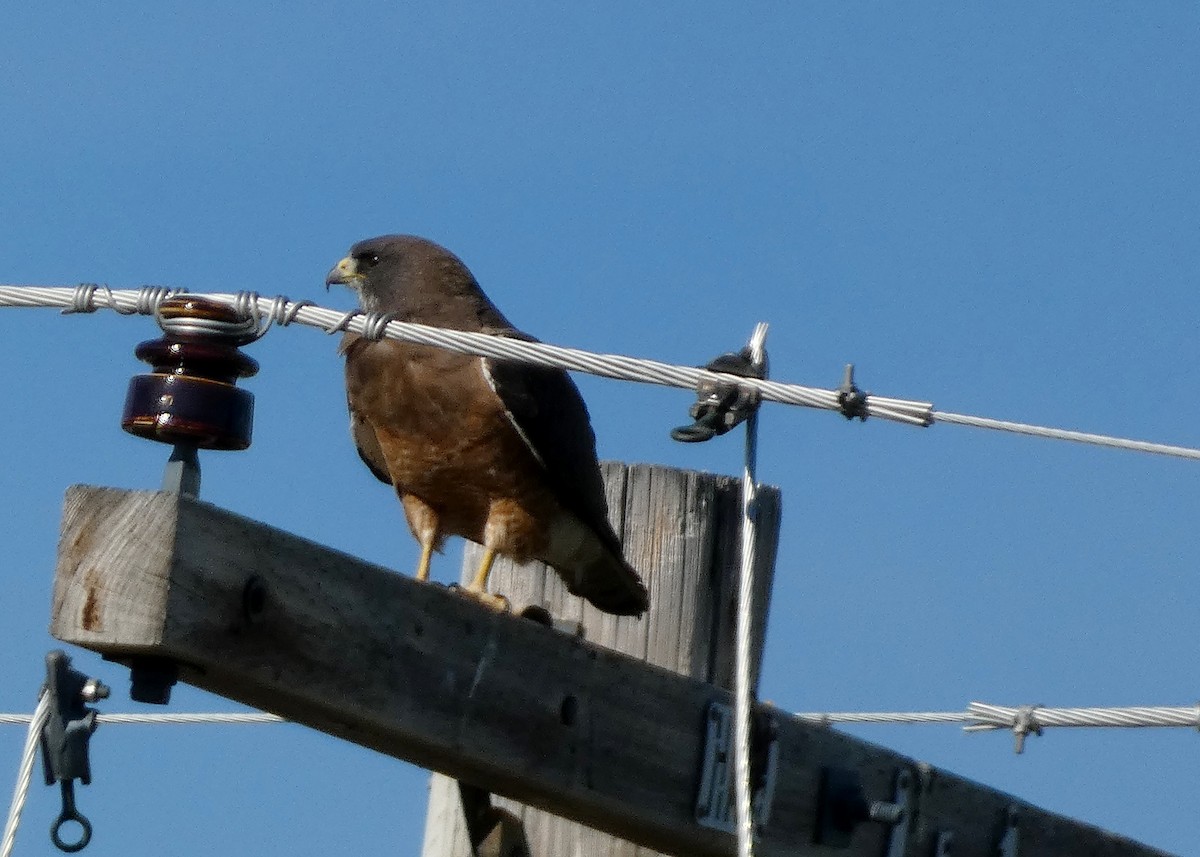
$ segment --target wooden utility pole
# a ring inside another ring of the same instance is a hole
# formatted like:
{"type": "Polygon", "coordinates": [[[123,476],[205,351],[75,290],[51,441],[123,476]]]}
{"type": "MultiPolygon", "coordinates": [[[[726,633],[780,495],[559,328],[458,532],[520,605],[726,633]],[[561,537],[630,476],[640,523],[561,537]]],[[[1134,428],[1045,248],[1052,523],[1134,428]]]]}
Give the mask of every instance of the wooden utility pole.
{"type": "MultiPolygon", "coordinates": [[[[730,693],[704,679],[683,675],[514,615],[498,613],[474,601],[179,494],[75,486],[67,494],[54,588],[51,633],[59,639],[138,666],[143,678],[178,679],[649,848],[688,857],[733,857],[733,836],[697,822],[700,797],[720,798],[701,775],[714,764],[713,711],[730,704],[730,693]]],[[[871,857],[951,853],[956,857],[1075,857],[1162,857],[1162,852],[1033,807],[1003,794],[759,703],[755,721],[771,723],[768,743],[776,759],[769,821],[759,829],[758,857],[871,857]],[[866,821],[870,809],[890,801],[904,806],[891,826],[866,821]]],[[[629,558],[643,570],[656,569],[655,555],[699,556],[722,539],[690,541],[695,524],[654,507],[653,476],[613,491],[628,521],[620,529],[644,526],[648,539],[629,558]]],[[[651,646],[650,625],[613,620],[613,634],[645,639],[646,652],[670,652],[719,681],[721,658],[698,639],[681,636],[651,646]]],[[[696,593],[656,593],[664,601],[693,598],[692,611],[721,610],[725,595],[706,601],[696,593]]],[[[699,485],[700,476],[663,476],[661,484],[699,485]]]]}
{"type": "MultiPolygon", "coordinates": [[[[493,589],[508,595],[515,611],[537,610],[554,619],[563,630],[581,632],[586,639],[673,672],[731,690],[741,529],[741,481],[733,478],[667,468],[605,462],[603,466],[611,520],[631,564],[643,574],[650,590],[650,610],[641,620],[608,616],[568,593],[559,576],[543,564],[498,563],[493,574],[493,589]]],[[[482,829],[474,830],[467,817],[478,811],[475,792],[436,772],[431,780],[423,857],[523,857],[555,857],[578,854],[599,857],[650,857],[655,852],[515,801],[495,797],[482,829]],[[512,829],[519,823],[524,826],[520,837],[512,829]]],[[[766,487],[758,492],[755,613],[752,623],[753,665],[758,677],[780,520],[779,490],[766,487]]],[[[463,558],[463,580],[470,580],[478,561],[478,548],[471,547],[463,558]]]]}

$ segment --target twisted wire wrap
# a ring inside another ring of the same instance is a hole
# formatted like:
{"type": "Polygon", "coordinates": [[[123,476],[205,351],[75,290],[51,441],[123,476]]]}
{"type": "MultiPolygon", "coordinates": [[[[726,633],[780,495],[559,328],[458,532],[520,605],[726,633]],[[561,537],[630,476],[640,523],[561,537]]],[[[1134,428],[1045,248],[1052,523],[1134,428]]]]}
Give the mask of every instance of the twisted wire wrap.
{"type": "MultiPolygon", "coordinates": [[[[387,338],[436,346],[459,352],[583,372],[603,377],[695,390],[702,381],[721,382],[756,390],[763,399],[785,404],[841,412],[840,391],[711,372],[703,369],[617,355],[596,353],[486,334],[449,330],[393,320],[355,310],[347,312],[324,309],[307,300],[292,301],[283,296],[264,298],[253,292],[219,293],[197,295],[224,303],[253,320],[259,338],[274,324],[285,326],[295,323],[316,327],[328,333],[349,332],[372,338],[387,338]]],[[[931,403],[867,394],[862,408],[866,415],[923,428],[939,422],[1189,459],[1200,460],[1200,449],[939,411],[931,403]]],[[[0,286],[0,307],[61,307],[65,313],[90,313],[105,307],[122,314],[156,315],[164,299],[184,291],[149,285],[136,290],[114,290],[104,285],[82,284],[74,287],[0,286]]]]}

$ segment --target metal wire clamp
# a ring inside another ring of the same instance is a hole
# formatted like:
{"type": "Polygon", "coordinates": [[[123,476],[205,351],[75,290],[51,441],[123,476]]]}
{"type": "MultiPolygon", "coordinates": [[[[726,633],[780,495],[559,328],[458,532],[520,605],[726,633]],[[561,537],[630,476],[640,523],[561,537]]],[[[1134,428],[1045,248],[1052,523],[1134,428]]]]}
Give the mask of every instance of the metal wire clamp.
{"type": "Polygon", "coordinates": [[[71,668],[69,657],[59,649],[49,653],[46,658],[47,672],[46,690],[49,700],[49,715],[40,738],[46,785],[61,784],[62,810],[51,826],[51,839],[55,846],[65,852],[78,852],[89,843],[92,833],[91,823],[75,807],[74,782],[77,778],[85,785],[90,784],[91,778],[88,750],[89,740],[96,727],[97,711],[84,704],[109,697],[109,688],[71,668]],[[76,822],[83,830],[76,842],[65,841],[62,836],[63,827],[69,822],[76,822]]]}
{"type": "MultiPolygon", "coordinates": [[[[670,435],[676,441],[692,443],[707,441],[718,435],[724,434],[748,418],[761,404],[761,394],[757,390],[740,386],[733,382],[716,379],[704,378],[697,385],[697,400],[688,411],[694,424],[671,429],[670,435]]],[[[751,346],[747,345],[739,351],[722,354],[701,368],[712,372],[764,380],[767,373],[766,359],[756,364],[751,346]]]]}

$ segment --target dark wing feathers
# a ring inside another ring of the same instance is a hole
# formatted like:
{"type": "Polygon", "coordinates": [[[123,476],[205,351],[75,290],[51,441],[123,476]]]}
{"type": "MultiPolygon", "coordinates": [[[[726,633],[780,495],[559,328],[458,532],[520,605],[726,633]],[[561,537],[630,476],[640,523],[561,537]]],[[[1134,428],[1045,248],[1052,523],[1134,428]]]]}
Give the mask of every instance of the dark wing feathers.
{"type": "MultiPolygon", "coordinates": [[[[483,364],[491,386],[501,400],[511,421],[545,470],[546,478],[561,505],[591,527],[620,556],[620,544],[608,523],[604,483],[596,460],[595,439],[586,405],[575,385],[564,371],[486,357],[483,364]]],[[[505,331],[504,335],[529,341],[533,338],[515,331],[505,331]]]]}
{"type": "MultiPolygon", "coordinates": [[[[604,483],[596,460],[595,439],[586,405],[575,385],[564,371],[484,357],[484,366],[490,386],[501,400],[512,423],[543,468],[553,491],[562,506],[585,522],[620,556],[620,545],[608,522],[604,483]]],[[[380,481],[392,485],[384,454],[372,426],[357,413],[352,402],[348,402],[351,434],[360,458],[380,481]]],[[[492,329],[488,331],[527,341],[537,340],[512,328],[492,329]]],[[[338,350],[349,355],[362,340],[349,333],[338,350]]]]}
{"type": "Polygon", "coordinates": [[[360,417],[351,404],[350,409],[350,425],[351,435],[361,459],[378,479],[386,484],[391,485],[392,481],[386,466],[386,461],[374,430],[368,422],[360,417]]]}
{"type": "MultiPolygon", "coordinates": [[[[373,427],[356,411],[354,403],[348,396],[347,401],[350,420],[350,433],[359,455],[370,471],[381,481],[390,486],[393,482],[386,465],[386,459],[373,427]]],[[[338,351],[349,358],[352,352],[366,344],[358,335],[346,334],[339,345],[338,351]]]]}

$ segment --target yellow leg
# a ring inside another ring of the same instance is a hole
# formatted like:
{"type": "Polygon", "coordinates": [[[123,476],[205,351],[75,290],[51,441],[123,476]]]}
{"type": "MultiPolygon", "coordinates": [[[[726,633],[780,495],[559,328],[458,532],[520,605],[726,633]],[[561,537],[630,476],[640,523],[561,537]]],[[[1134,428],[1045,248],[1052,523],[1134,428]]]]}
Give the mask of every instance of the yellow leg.
{"type": "Polygon", "coordinates": [[[423,582],[428,580],[430,571],[431,557],[434,550],[434,538],[429,538],[422,543],[421,548],[421,554],[416,574],[416,580],[423,582]]]}
{"type": "Polygon", "coordinates": [[[421,553],[415,577],[419,581],[428,581],[432,554],[437,549],[439,540],[439,516],[433,508],[415,495],[403,494],[401,500],[406,519],[413,535],[421,546],[421,553]]]}
{"type": "Polygon", "coordinates": [[[496,557],[496,552],[494,548],[489,547],[485,547],[477,572],[475,577],[469,585],[469,590],[478,594],[483,594],[487,592],[487,584],[488,578],[496,557]]]}
{"type": "Polygon", "coordinates": [[[487,589],[488,579],[497,554],[495,548],[485,547],[478,569],[474,578],[463,592],[497,611],[509,611],[510,603],[506,597],[489,593],[487,589]]]}

